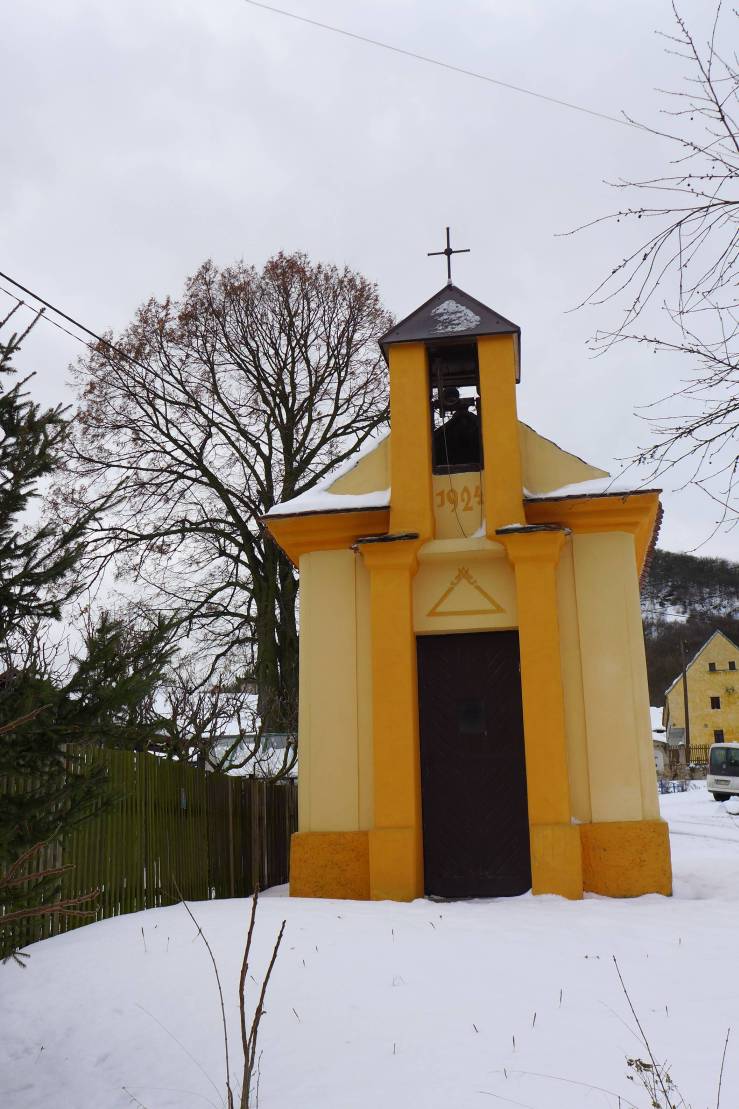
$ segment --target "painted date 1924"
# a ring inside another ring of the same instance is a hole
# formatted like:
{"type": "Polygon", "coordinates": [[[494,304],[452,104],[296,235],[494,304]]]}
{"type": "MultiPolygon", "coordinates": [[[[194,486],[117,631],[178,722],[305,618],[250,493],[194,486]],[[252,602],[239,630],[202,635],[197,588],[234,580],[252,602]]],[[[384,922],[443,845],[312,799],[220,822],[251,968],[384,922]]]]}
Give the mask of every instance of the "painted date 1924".
{"type": "Polygon", "coordinates": [[[435,493],[437,508],[447,507],[453,511],[461,507],[461,511],[466,512],[473,511],[476,505],[481,505],[481,489],[479,484],[473,487],[465,485],[458,489],[453,487],[439,490],[435,493]]]}

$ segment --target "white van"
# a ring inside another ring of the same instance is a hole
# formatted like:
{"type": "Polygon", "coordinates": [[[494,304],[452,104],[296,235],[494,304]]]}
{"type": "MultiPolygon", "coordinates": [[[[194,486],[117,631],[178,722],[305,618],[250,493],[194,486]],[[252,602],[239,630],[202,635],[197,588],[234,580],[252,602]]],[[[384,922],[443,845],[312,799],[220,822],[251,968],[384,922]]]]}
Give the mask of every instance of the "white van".
{"type": "Polygon", "coordinates": [[[724,801],[734,794],[739,794],[739,743],[717,743],[710,746],[708,772],[706,781],[708,790],[712,793],[715,801],[724,801]]]}

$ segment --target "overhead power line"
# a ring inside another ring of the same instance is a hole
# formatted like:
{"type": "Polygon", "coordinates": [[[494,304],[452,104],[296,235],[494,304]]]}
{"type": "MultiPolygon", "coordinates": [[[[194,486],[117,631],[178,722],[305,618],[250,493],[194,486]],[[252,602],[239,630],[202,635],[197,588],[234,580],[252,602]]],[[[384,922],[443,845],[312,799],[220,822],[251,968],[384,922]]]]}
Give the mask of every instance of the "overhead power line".
{"type": "MultiPolygon", "coordinates": [[[[121,348],[60,309],[0,270],[0,278],[8,282],[92,338],[98,343],[102,344],[131,363],[148,372],[151,368],[134,358],[121,348]]],[[[43,318],[90,349],[91,345],[79,336],[69,331],[43,313],[43,318]]],[[[6,294],[16,300],[21,304],[25,303],[13,293],[3,289],[6,294]]]]}
{"type": "Polygon", "coordinates": [[[0,271],[0,278],[4,279],[37,301],[87,334],[98,342],[108,345],[112,345],[105,339],[78,321],[40,296],[18,282],[8,275],[0,271]]]}
{"type": "MultiPolygon", "coordinates": [[[[76,333],[63,326],[51,317],[47,315],[45,309],[41,308],[38,313],[38,317],[51,324],[59,330],[84,345],[89,349],[92,349],[91,343],[89,344],[76,333]]],[[[29,304],[20,297],[4,287],[0,284],[0,291],[10,298],[16,301],[17,306],[23,306],[33,310],[29,304]]]]}
{"type": "Polygon", "coordinates": [[[578,112],[637,130],[641,130],[638,124],[591,108],[521,86],[429,56],[425,55],[333,25],[264,3],[259,0],[243,0],[246,4],[338,35],[462,75],[578,112]]]}

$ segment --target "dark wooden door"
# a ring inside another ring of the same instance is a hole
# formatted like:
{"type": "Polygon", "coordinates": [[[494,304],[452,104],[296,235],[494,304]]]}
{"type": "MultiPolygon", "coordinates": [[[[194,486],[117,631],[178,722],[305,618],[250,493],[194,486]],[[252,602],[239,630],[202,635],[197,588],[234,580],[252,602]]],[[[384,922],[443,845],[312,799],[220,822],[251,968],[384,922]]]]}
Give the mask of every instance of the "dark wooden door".
{"type": "Polygon", "coordinates": [[[531,878],[518,636],[517,632],[484,633],[424,636],[417,639],[425,882],[426,893],[445,897],[512,896],[531,889],[531,878]]]}

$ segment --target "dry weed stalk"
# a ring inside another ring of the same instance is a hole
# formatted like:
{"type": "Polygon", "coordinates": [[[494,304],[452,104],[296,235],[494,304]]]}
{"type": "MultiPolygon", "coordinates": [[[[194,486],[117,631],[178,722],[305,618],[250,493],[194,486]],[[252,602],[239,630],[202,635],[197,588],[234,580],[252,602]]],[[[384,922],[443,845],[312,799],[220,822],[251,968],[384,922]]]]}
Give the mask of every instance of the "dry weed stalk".
{"type": "MultiPolygon", "coordinates": [[[[261,1055],[257,1056],[257,1044],[259,1027],[264,1011],[264,1003],[267,989],[283,937],[286,924],[283,920],[261,988],[249,1031],[247,1026],[245,986],[247,976],[257,909],[259,890],[255,887],[247,936],[239,982],[239,1003],[241,1036],[243,1055],[243,1069],[239,1109],[252,1109],[251,1095],[253,1082],[256,1076],[255,1106],[258,1106],[259,1074],[261,1055]]],[[[213,968],[219,996],[224,1046],[227,1109],[235,1109],[234,1093],[231,1083],[231,1074],[228,1031],[222,985],[215,956],[205,934],[181,893],[175,879],[174,884],[181,901],[197,930],[207,949],[213,968]]]]}
{"type": "Polygon", "coordinates": [[[245,987],[258,899],[258,888],[255,887],[252,903],[251,915],[242,965],[239,986],[239,1000],[242,1046],[244,1060],[240,1109],[249,1109],[250,1103],[252,1079],[257,1072],[256,1101],[258,1105],[258,1070],[259,1058],[256,1053],[259,1026],[264,1010],[264,1002],[267,988],[282,940],[286,924],[283,920],[262,985],[259,998],[248,1035],[246,1030],[245,987]]]}
{"type": "MultiPolygon", "coordinates": [[[[627,1065],[633,1073],[628,1076],[633,1082],[637,1078],[648,1093],[651,1109],[691,1109],[673,1081],[665,1063],[658,1065],[648,1039],[637,1014],[619,968],[615,955],[613,961],[626,999],[638,1028],[641,1038],[649,1057],[649,1062],[638,1058],[627,1058],[627,1065]]],[[[728,1028],[724,1044],[718,1082],[716,1109],[720,1109],[722,1084],[726,1055],[731,1028],[728,1028]]]]}

